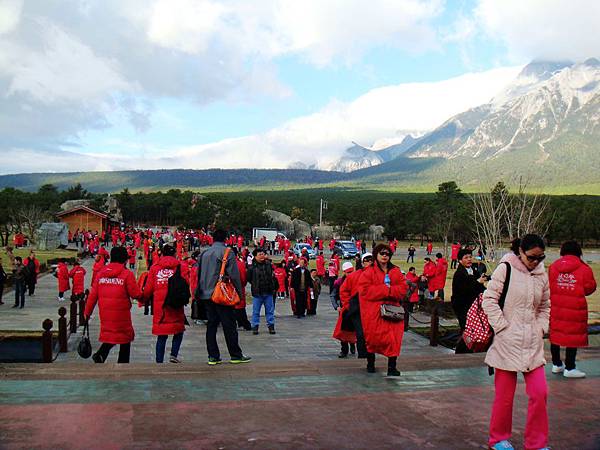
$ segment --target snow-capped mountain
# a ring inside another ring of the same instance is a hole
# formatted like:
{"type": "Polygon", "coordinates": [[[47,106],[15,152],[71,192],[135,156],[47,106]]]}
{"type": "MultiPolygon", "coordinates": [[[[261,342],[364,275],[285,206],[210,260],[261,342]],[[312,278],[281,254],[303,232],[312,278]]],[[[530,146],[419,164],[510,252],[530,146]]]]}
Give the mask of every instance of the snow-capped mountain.
{"type": "Polygon", "coordinates": [[[541,160],[549,158],[548,147],[557,152],[556,145],[564,145],[566,140],[575,137],[597,143],[600,136],[600,60],[591,59],[579,64],[535,62],[525,67],[518,77],[489,103],[462,113],[452,118],[424,137],[407,151],[409,157],[442,157],[450,159],[461,157],[468,157],[489,159],[507,152],[532,146],[539,151],[541,160]]]}
{"type": "Polygon", "coordinates": [[[350,172],[361,169],[378,165],[385,161],[379,153],[353,142],[353,146],[345,150],[343,156],[325,169],[328,170],[342,172],[350,172]]]}

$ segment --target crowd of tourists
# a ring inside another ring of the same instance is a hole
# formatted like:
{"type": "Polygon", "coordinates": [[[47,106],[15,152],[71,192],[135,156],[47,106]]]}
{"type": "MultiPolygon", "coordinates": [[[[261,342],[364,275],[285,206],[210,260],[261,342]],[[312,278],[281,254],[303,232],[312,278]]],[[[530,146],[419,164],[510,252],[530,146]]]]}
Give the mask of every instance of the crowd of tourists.
{"type": "MultiPolygon", "coordinates": [[[[130,311],[133,300],[152,317],[152,334],[156,336],[155,361],[164,362],[168,339],[171,335],[170,362],[180,363],[179,353],[187,322],[184,305],[191,298],[191,320],[206,324],[206,342],[209,366],[223,363],[216,335],[221,324],[231,364],[249,363],[251,358],[243,353],[239,343],[238,328],[259,334],[263,307],[268,333],[275,334],[275,302],[289,299],[293,315],[299,319],[316,315],[323,284],[328,286],[331,304],[338,314],[332,337],[340,341],[340,359],[354,354],[366,360],[366,372],[375,373],[376,354],[387,357],[387,376],[397,378],[404,328],[403,316],[412,312],[415,304],[425,301],[441,302],[446,298],[444,292],[449,263],[439,251],[432,261],[433,245],[429,241],[422,273],[410,266],[405,273],[391,261],[397,249],[397,241],[374,244],[368,253],[363,242],[356,242],[360,251],[354,261],[343,262],[335,252],[326,261],[321,239],[304,238],[318,252],[314,269],[309,268],[310,256],[304,247],[299,255],[291,252],[289,240],[280,238],[268,246],[265,238],[256,241],[252,252],[243,236],[217,230],[210,234],[203,231],[159,231],[122,228],[103,234],[77,231],[70,237],[85,252],[95,257],[91,287],[84,314],[88,321],[98,306],[100,348],[91,356],[96,363],[105,362],[112,347],[119,345],[118,362],[129,363],[134,332],[130,311]],[[252,300],[252,315],[248,317],[246,311],[246,287],[249,283],[252,300]],[[148,269],[137,277],[138,261],[144,258],[148,269]]],[[[456,267],[452,277],[451,303],[463,335],[468,331],[470,313],[480,304],[495,335],[486,349],[485,363],[494,371],[495,395],[490,423],[489,446],[495,449],[510,449],[513,401],[518,373],[523,373],[529,399],[525,435],[525,448],[546,448],[548,439],[547,386],[544,368],[544,335],[550,335],[553,374],[560,374],[569,379],[586,377],[576,366],[577,349],[588,345],[587,329],[588,317],[586,297],[595,292],[596,284],[591,268],[583,261],[581,248],[576,241],[565,242],[560,249],[560,258],[545,271],[545,242],[538,235],[527,235],[514,241],[511,248],[491,275],[486,274],[485,248],[480,247],[474,259],[472,248],[455,243],[451,246],[450,267],[456,267]],[[565,361],[561,357],[561,347],[565,347],[565,361]]],[[[25,294],[34,295],[39,263],[33,251],[24,260],[8,251],[12,266],[15,294],[15,307],[23,308],[25,294]]],[[[70,269],[62,259],[56,269],[58,300],[63,301],[66,290],[77,296],[84,296],[85,270],[77,260],[70,269]]],[[[459,339],[455,353],[467,353],[475,351],[467,339],[459,339]]],[[[414,261],[416,248],[411,244],[407,249],[407,261],[414,261]]],[[[7,276],[0,260],[0,293],[7,276]]]]}

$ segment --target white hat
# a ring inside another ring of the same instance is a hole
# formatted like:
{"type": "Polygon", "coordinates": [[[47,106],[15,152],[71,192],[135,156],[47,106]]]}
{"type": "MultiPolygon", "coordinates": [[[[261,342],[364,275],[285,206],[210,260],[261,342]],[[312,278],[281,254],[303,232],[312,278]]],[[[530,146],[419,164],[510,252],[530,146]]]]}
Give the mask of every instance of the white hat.
{"type": "Polygon", "coordinates": [[[367,257],[371,257],[373,256],[372,253],[368,252],[366,252],[362,255],[361,260],[361,261],[365,259],[367,257]]]}
{"type": "Polygon", "coordinates": [[[352,271],[354,270],[354,268],[351,262],[344,262],[342,266],[342,270],[343,272],[352,271]]]}

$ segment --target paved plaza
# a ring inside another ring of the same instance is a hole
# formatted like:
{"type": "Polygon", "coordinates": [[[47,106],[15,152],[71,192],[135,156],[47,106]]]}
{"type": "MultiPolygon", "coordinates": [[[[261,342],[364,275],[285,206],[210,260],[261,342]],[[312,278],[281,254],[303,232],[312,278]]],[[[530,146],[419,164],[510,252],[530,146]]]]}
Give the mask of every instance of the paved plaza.
{"type": "MultiPolygon", "coordinates": [[[[385,358],[378,358],[378,373],[366,374],[364,360],[336,358],[340,345],[330,337],[337,314],[331,309],[326,288],[319,302],[318,316],[301,319],[292,318],[288,300],[277,302],[276,335],[269,335],[263,324],[259,336],[240,330],[240,346],[254,359],[249,365],[227,365],[226,348],[219,330],[220,344],[225,364],[213,367],[206,366],[205,326],[193,324],[187,328],[181,353],[183,364],[153,364],[155,338],[151,334],[151,318],[135,305],[132,310],[136,335],[132,350],[132,365],[117,365],[115,349],[104,366],[80,359],[74,350],[79,334],[70,336],[70,352],[59,355],[54,364],[0,364],[0,448],[5,449],[84,449],[368,449],[485,449],[493,391],[493,378],[488,376],[482,355],[456,355],[443,347],[430,347],[426,339],[411,332],[406,333],[398,366],[403,376],[394,379],[385,377],[385,358]]],[[[579,353],[577,366],[589,374],[585,380],[568,380],[547,371],[549,386],[550,442],[553,449],[600,449],[600,404],[596,399],[600,388],[600,347],[595,339],[594,346],[579,353]]],[[[36,331],[45,317],[57,318],[56,279],[47,275],[41,278],[36,297],[27,301],[25,310],[12,309],[9,302],[0,308],[0,329],[30,324],[36,331]]],[[[527,401],[521,379],[515,401],[513,442],[521,449],[527,401]]],[[[97,348],[98,322],[92,319],[91,334],[93,347],[97,348]]]]}

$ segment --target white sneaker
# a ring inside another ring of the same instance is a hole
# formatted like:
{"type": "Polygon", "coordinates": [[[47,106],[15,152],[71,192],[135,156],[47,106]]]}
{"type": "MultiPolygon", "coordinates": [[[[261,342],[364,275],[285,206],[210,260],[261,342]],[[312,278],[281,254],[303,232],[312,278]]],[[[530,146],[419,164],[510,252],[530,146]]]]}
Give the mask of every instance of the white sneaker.
{"type": "Polygon", "coordinates": [[[564,366],[562,365],[560,366],[552,365],[552,373],[556,374],[561,373],[564,371],[564,366]]]}
{"type": "Polygon", "coordinates": [[[563,376],[569,378],[583,378],[587,375],[583,372],[575,368],[576,369],[568,370],[564,370],[563,376]]]}
{"type": "Polygon", "coordinates": [[[59,297],[57,297],[58,301],[60,301],[61,302],[65,300],[64,297],[57,296],[59,297]]]}

